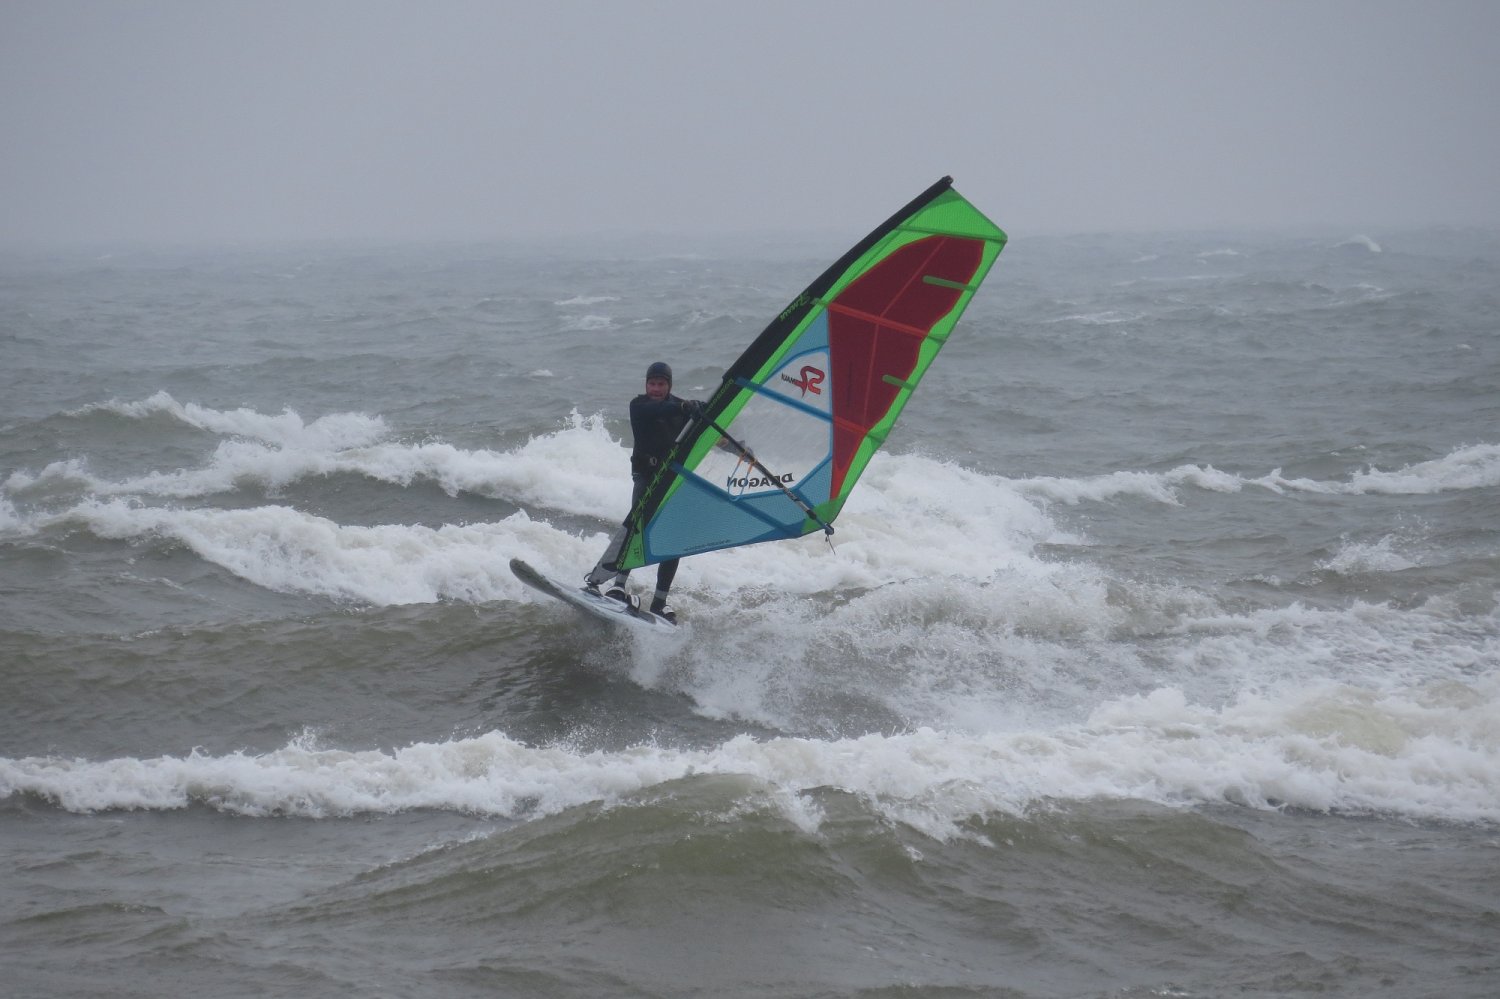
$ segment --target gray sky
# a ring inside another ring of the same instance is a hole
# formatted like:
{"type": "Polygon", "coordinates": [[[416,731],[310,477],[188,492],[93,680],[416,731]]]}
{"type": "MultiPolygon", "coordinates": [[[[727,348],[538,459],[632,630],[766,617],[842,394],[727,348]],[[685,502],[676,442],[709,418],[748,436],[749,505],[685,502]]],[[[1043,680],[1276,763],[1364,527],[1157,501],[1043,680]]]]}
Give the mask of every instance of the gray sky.
{"type": "Polygon", "coordinates": [[[645,0],[488,0],[0,0],[0,241],[503,237],[543,232],[716,232],[749,229],[863,231],[942,174],[954,174],[958,188],[1012,234],[1218,226],[1329,226],[1369,231],[1420,223],[1500,225],[1500,1],[1276,0],[1160,2],[645,0]]]}

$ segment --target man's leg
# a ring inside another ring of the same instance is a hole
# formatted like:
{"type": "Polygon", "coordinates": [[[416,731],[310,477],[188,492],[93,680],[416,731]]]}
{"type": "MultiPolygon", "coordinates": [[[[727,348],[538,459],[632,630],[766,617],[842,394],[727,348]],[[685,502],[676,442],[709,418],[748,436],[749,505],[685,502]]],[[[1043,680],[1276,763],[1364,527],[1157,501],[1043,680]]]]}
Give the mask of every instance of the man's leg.
{"type": "MultiPolygon", "coordinates": [[[[678,558],[659,563],[656,588],[650,608],[653,613],[660,613],[666,609],[666,601],[680,562],[678,558]]],[[[676,615],[667,615],[672,618],[676,615]]]]}

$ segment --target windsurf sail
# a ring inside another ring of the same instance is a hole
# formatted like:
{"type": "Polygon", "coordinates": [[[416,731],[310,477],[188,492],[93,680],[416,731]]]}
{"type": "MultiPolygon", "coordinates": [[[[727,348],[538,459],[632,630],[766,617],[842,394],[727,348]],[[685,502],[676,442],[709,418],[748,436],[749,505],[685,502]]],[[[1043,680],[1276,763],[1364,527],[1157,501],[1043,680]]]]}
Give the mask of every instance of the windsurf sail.
{"type": "Polygon", "coordinates": [[[606,555],[607,568],[625,570],[688,555],[832,530],[832,523],[1006,243],[1006,234],[954,190],[947,176],[907,204],[847,252],[790,303],[731,366],[700,414],[686,427],[606,555]]]}

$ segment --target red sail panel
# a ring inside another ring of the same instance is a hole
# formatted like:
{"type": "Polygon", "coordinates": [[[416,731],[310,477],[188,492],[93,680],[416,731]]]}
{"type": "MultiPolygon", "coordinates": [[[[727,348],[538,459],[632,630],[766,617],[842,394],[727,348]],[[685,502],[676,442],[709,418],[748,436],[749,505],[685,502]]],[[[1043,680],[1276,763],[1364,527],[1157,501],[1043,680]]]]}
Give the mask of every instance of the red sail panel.
{"type": "Polygon", "coordinates": [[[841,493],[845,476],[865,437],[888,413],[901,388],[885,380],[887,375],[903,383],[910,378],[919,359],[922,341],[935,323],[953,309],[962,291],[923,281],[928,276],[967,285],[981,264],[985,244],[982,240],[934,235],[903,246],[846,287],[828,306],[830,361],[833,389],[833,494],[841,493]]]}

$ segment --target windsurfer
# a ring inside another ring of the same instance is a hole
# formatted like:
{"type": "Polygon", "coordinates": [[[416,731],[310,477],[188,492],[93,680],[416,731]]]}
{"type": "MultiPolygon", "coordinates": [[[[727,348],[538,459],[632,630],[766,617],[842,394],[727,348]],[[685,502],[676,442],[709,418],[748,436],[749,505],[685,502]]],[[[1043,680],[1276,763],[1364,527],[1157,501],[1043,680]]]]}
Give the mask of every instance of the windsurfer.
{"type": "MultiPolygon", "coordinates": [[[[633,443],[631,462],[633,488],[631,506],[632,511],[640,501],[660,465],[667,460],[677,438],[688,421],[703,409],[703,402],[683,399],[672,394],[672,371],[668,364],[657,360],[646,371],[645,392],[632,399],[629,406],[633,443]]],[[[613,583],[604,595],[629,603],[631,599],[625,588],[630,570],[618,570],[613,566],[626,530],[622,527],[612,540],[603,557],[589,574],[586,581],[587,588],[594,591],[613,575],[613,583]]],[[[649,608],[651,612],[675,624],[676,616],[666,601],[681,559],[674,558],[658,563],[656,588],[649,608]]]]}

